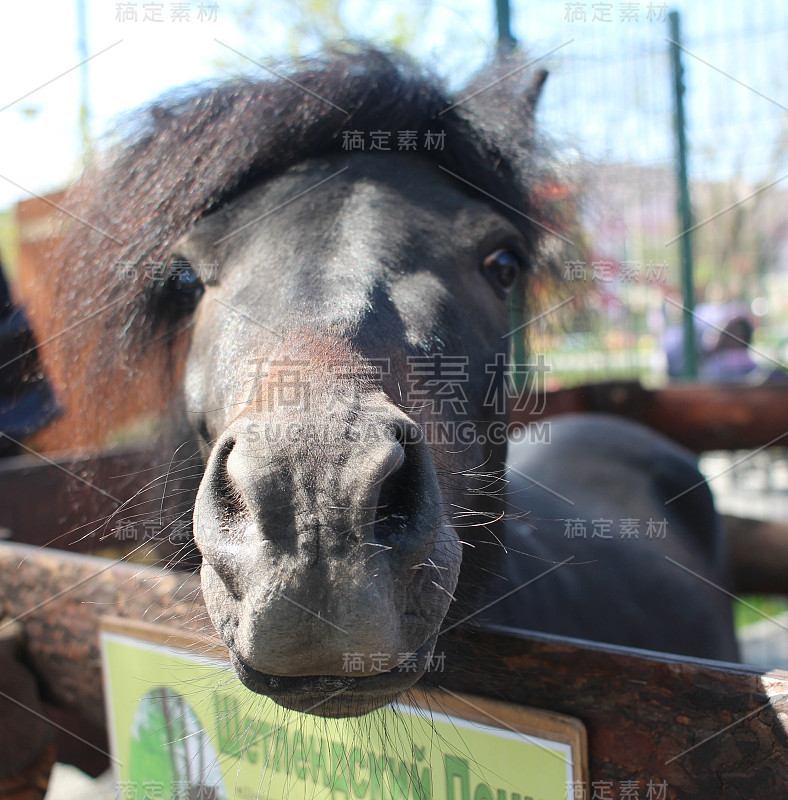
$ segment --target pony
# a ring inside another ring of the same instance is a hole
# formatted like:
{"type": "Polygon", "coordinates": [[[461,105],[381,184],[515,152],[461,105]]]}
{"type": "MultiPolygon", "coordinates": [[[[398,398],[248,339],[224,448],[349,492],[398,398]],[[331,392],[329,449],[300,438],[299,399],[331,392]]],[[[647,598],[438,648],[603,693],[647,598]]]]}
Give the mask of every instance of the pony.
{"type": "Polygon", "coordinates": [[[238,79],[186,88],[157,101],[127,121],[65,203],[71,217],[56,264],[61,336],[59,396],[75,441],[91,446],[131,415],[166,412],[163,460],[174,515],[193,524],[188,539],[200,551],[202,588],[211,619],[243,684],[286,707],[325,716],[360,716],[389,702],[430,672],[440,635],[458,625],[493,624],[713,658],[736,659],[730,607],[724,594],[725,560],[711,497],[690,453],[645,428],[598,414],[551,420],[547,439],[510,445],[508,421],[511,327],[510,304],[528,308],[561,214],[549,201],[555,180],[552,156],[535,131],[535,107],[547,73],[501,63],[454,94],[408,58],[362,45],[294,62],[267,79],[238,79]],[[622,522],[641,525],[625,537],[622,522]]]}

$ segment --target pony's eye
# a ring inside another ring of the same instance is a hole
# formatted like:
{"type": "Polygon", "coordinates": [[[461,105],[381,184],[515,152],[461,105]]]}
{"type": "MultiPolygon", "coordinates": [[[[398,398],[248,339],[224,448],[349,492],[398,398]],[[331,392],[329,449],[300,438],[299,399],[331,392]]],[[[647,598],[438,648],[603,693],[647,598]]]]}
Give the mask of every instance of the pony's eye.
{"type": "Polygon", "coordinates": [[[166,282],[167,293],[172,301],[182,307],[195,307],[205,290],[202,282],[189,261],[180,257],[174,257],[170,262],[169,272],[166,282]]]}
{"type": "Polygon", "coordinates": [[[522,263],[519,257],[511,250],[499,249],[488,256],[483,263],[483,272],[495,288],[499,295],[506,296],[517,281],[522,267],[522,263]]]}

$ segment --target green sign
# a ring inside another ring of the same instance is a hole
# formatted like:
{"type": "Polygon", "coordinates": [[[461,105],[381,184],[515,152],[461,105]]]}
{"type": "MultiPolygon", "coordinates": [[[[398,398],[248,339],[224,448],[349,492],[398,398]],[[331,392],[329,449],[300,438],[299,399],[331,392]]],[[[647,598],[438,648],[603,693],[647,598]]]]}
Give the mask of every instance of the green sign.
{"type": "Polygon", "coordinates": [[[161,630],[152,627],[146,634],[103,631],[102,638],[106,695],[113,755],[117,761],[118,797],[130,800],[230,800],[336,799],[345,800],[565,800],[574,796],[584,778],[584,734],[581,724],[569,718],[452,693],[409,693],[405,701],[362,717],[336,720],[285,710],[269,700],[242,687],[227,661],[201,656],[198,644],[189,651],[162,638],[161,630]]]}

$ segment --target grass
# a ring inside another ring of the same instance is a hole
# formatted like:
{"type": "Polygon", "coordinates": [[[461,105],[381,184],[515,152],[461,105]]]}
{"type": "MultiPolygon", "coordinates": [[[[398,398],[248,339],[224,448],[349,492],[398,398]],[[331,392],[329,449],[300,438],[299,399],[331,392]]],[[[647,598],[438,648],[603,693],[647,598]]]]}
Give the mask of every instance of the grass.
{"type": "Polygon", "coordinates": [[[737,631],[750,624],[761,621],[769,617],[773,617],[788,611],[788,598],[768,595],[743,595],[740,602],[734,602],[734,624],[737,631]]]}

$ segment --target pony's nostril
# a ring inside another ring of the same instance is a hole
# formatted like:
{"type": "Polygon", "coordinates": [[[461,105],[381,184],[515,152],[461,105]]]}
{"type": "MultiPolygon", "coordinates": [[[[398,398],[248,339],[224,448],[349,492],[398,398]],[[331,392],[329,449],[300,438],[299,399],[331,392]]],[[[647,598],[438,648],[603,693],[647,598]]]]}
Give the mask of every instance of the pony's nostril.
{"type": "Polygon", "coordinates": [[[404,457],[383,479],[379,490],[374,527],[374,537],[377,542],[395,546],[407,537],[417,532],[421,533],[423,467],[418,436],[418,427],[395,426],[395,437],[404,452],[404,457]]]}
{"type": "Polygon", "coordinates": [[[229,524],[236,522],[248,512],[241,492],[231,479],[228,468],[228,462],[235,444],[235,439],[229,438],[222,445],[221,449],[217,456],[214,489],[214,497],[222,522],[229,524]]]}

